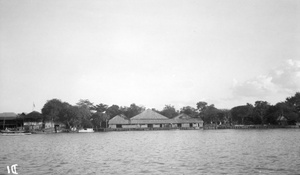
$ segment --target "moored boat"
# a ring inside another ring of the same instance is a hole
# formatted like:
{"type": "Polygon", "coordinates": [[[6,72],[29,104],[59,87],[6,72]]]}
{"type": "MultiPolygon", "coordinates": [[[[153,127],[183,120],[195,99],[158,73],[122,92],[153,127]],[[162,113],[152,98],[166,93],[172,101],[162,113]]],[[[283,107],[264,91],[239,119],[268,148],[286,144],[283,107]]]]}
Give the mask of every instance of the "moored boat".
{"type": "Polygon", "coordinates": [[[90,133],[94,132],[93,128],[86,128],[78,130],[78,132],[83,133],[90,133]]]}
{"type": "Polygon", "coordinates": [[[20,131],[14,131],[6,129],[7,130],[1,130],[1,135],[6,136],[16,136],[27,135],[31,135],[31,133],[30,132],[20,131]]]}

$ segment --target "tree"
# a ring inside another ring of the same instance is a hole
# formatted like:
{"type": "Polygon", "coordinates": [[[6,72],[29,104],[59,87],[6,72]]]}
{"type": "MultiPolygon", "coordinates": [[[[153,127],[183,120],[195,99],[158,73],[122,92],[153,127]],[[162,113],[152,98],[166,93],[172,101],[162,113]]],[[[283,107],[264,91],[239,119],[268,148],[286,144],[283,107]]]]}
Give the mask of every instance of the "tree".
{"type": "Polygon", "coordinates": [[[93,106],[92,109],[96,111],[101,113],[106,111],[108,107],[108,105],[101,103],[100,104],[93,106]]]}
{"type": "Polygon", "coordinates": [[[249,124],[253,123],[252,115],[254,106],[248,103],[246,104],[248,105],[238,106],[237,106],[231,109],[232,118],[233,122],[237,123],[238,124],[249,124]]]}
{"type": "Polygon", "coordinates": [[[199,102],[195,105],[197,105],[197,109],[201,112],[205,110],[207,106],[207,103],[202,101],[199,102]]]}
{"type": "Polygon", "coordinates": [[[207,107],[207,103],[202,101],[201,101],[196,104],[198,112],[198,116],[204,121],[205,121],[205,117],[204,114],[207,107]]]}
{"type": "Polygon", "coordinates": [[[59,114],[59,121],[65,124],[66,126],[66,128],[75,127],[77,127],[81,125],[82,116],[80,116],[79,107],[75,106],[73,106],[65,102],[63,103],[63,107],[59,114]]]}
{"type": "Polygon", "coordinates": [[[267,112],[266,117],[266,122],[272,124],[278,124],[278,122],[277,120],[279,116],[283,116],[287,118],[289,124],[294,124],[299,118],[297,112],[297,111],[294,106],[293,107],[290,103],[284,102],[280,102],[273,106],[270,106],[267,112]]]}
{"type": "Polygon", "coordinates": [[[153,111],[161,114],[161,111],[158,110],[154,108],[150,109],[153,111]]]}
{"type": "Polygon", "coordinates": [[[45,104],[42,109],[42,113],[45,118],[44,117],[44,121],[58,121],[59,117],[59,113],[60,113],[63,107],[63,104],[61,100],[57,99],[51,99],[53,100],[48,100],[45,104]]]}
{"type": "Polygon", "coordinates": [[[135,103],[134,103],[129,106],[131,107],[124,107],[122,108],[122,112],[126,117],[131,118],[139,114],[145,110],[145,107],[136,105],[135,103]]]}
{"type": "Polygon", "coordinates": [[[180,109],[180,113],[183,113],[188,115],[192,117],[196,117],[197,115],[196,109],[190,106],[186,106],[180,109]]]}
{"type": "Polygon", "coordinates": [[[286,98],[286,101],[285,102],[289,104],[296,109],[296,110],[299,116],[300,112],[300,92],[297,92],[294,96],[286,98]]]}
{"type": "Polygon", "coordinates": [[[261,124],[264,124],[265,122],[267,110],[268,110],[270,106],[268,102],[264,101],[256,101],[254,105],[254,111],[255,117],[256,115],[259,119],[261,124]]]}
{"type": "Polygon", "coordinates": [[[92,123],[94,127],[99,127],[99,128],[103,127],[107,127],[107,121],[109,120],[109,116],[105,113],[99,112],[97,112],[93,114],[91,118],[92,118],[92,123]]]}
{"type": "Polygon", "coordinates": [[[176,110],[174,106],[170,105],[165,105],[164,109],[159,113],[169,118],[173,118],[179,114],[176,110]]]}
{"type": "Polygon", "coordinates": [[[121,114],[121,113],[120,109],[118,105],[113,105],[109,107],[108,107],[106,111],[106,114],[109,115],[110,118],[112,118],[117,115],[121,114]]]}
{"type": "Polygon", "coordinates": [[[77,106],[77,113],[78,117],[80,120],[80,126],[84,128],[88,128],[92,127],[91,117],[92,115],[91,110],[93,106],[93,105],[94,104],[87,99],[83,99],[85,100],[80,99],[78,103],[76,104],[77,106]]]}
{"type": "Polygon", "coordinates": [[[217,109],[217,119],[218,123],[228,124],[230,123],[231,115],[230,110],[226,109],[217,109]]]}
{"type": "Polygon", "coordinates": [[[86,128],[88,128],[92,127],[91,119],[91,115],[92,115],[88,107],[86,106],[79,106],[77,107],[78,109],[78,114],[81,121],[80,124],[81,122],[81,127],[86,128]]]}
{"type": "Polygon", "coordinates": [[[78,103],[75,104],[80,107],[85,107],[89,109],[89,110],[93,108],[94,106],[92,102],[91,102],[87,99],[80,99],[78,103]]]}
{"type": "Polygon", "coordinates": [[[212,104],[206,107],[205,108],[202,112],[202,120],[206,123],[217,123],[218,121],[218,110],[219,109],[215,108],[216,107],[212,104]]]}

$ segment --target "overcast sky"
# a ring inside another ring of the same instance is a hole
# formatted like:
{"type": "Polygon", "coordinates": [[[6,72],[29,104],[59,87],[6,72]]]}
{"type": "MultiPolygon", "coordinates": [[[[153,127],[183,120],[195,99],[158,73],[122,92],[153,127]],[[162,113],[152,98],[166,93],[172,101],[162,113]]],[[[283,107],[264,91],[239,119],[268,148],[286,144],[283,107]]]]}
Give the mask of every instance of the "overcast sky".
{"type": "Polygon", "coordinates": [[[230,108],[259,100],[264,100],[274,104],[283,100],[300,90],[300,1],[295,0],[133,0],[32,0],[0,0],[0,112],[31,112],[35,103],[35,110],[40,111],[47,100],[57,98],[74,105],[81,99],[88,99],[95,104],[104,103],[110,105],[128,106],[132,103],[161,110],[166,104],[174,105],[177,109],[189,105],[195,108],[198,101],[205,101],[219,108],[230,108]]]}

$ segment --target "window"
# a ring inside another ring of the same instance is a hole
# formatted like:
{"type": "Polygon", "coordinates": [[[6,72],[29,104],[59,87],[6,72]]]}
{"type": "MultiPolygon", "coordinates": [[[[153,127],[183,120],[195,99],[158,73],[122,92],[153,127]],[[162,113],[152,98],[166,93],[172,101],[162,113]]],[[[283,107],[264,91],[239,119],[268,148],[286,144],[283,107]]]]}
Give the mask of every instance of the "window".
{"type": "Polygon", "coordinates": [[[122,125],[121,124],[117,124],[116,127],[117,128],[122,128],[122,125]]]}

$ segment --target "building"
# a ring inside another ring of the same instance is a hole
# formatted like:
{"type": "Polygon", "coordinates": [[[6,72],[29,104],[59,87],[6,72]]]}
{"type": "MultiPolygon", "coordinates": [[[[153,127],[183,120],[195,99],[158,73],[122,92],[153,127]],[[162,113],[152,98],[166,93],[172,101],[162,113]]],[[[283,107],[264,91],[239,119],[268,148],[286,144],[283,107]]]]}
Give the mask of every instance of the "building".
{"type": "Polygon", "coordinates": [[[45,126],[43,122],[43,118],[42,114],[36,111],[32,111],[32,112],[24,116],[23,115],[23,119],[24,123],[23,122],[24,127],[28,130],[32,130],[41,129],[45,127],[45,126]]]}
{"type": "Polygon", "coordinates": [[[174,117],[172,122],[172,127],[185,128],[203,128],[203,120],[199,118],[193,118],[189,116],[186,114],[179,114],[178,116],[174,117]]]}
{"type": "Polygon", "coordinates": [[[148,109],[143,112],[135,116],[130,119],[126,117],[123,115],[118,115],[109,120],[109,128],[114,129],[123,130],[120,128],[143,129],[147,129],[145,128],[152,129],[156,129],[154,128],[161,129],[173,129],[171,128],[178,129],[184,129],[189,128],[194,129],[198,129],[203,127],[203,121],[200,119],[196,118],[192,118],[189,116],[185,114],[181,114],[176,117],[172,119],[170,119],[150,109],[148,109]]]}
{"type": "Polygon", "coordinates": [[[108,123],[110,128],[124,128],[122,127],[126,128],[129,124],[129,120],[126,116],[121,114],[122,115],[118,115],[114,117],[110,120],[109,121],[108,123]]]}
{"type": "Polygon", "coordinates": [[[170,125],[170,119],[158,113],[151,110],[152,109],[148,109],[143,112],[135,116],[130,119],[130,123],[134,125],[139,128],[158,128],[169,127],[170,125]]]}
{"type": "Polygon", "coordinates": [[[22,127],[23,123],[22,117],[21,117],[15,113],[11,112],[7,112],[3,113],[0,113],[0,129],[3,130],[7,128],[15,128],[22,127]]]}
{"type": "Polygon", "coordinates": [[[282,115],[278,117],[277,120],[278,124],[284,126],[288,125],[288,119],[282,115]]]}

